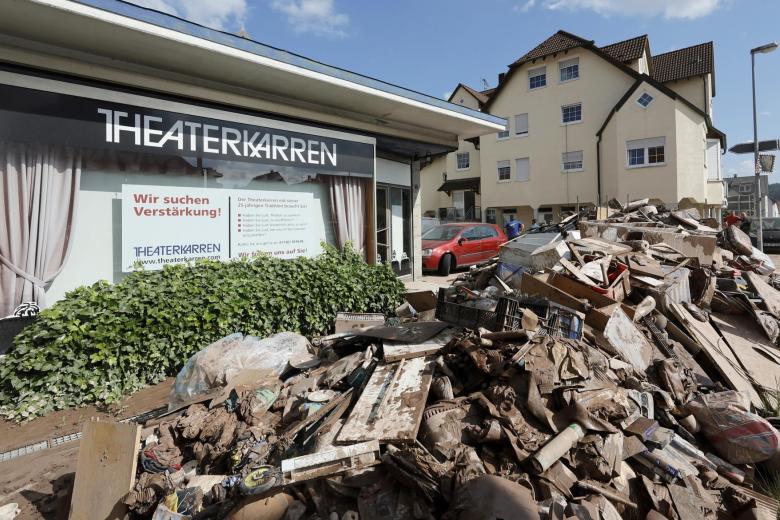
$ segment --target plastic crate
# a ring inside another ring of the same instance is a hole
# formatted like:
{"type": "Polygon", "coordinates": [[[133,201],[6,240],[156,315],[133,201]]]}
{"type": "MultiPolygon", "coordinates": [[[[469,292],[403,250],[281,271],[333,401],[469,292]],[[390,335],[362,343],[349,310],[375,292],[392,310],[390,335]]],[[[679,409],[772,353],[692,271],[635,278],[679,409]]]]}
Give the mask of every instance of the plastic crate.
{"type": "Polygon", "coordinates": [[[481,327],[491,331],[496,331],[497,323],[497,313],[495,312],[476,308],[453,302],[446,301],[446,288],[439,288],[435,317],[439,320],[458,326],[476,330],[481,327]]]}
{"type": "Polygon", "coordinates": [[[529,309],[539,317],[540,334],[580,340],[582,336],[584,317],[575,310],[541,298],[515,298],[501,297],[496,310],[497,317],[496,330],[501,331],[509,331],[521,329],[522,308],[529,309]]]}

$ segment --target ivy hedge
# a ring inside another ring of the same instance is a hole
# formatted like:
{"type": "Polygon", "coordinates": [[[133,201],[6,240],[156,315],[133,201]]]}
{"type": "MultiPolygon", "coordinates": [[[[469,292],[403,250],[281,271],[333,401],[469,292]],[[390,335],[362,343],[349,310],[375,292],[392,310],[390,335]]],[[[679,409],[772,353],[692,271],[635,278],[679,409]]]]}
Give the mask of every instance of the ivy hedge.
{"type": "Polygon", "coordinates": [[[104,281],[75,289],[62,300],[42,312],[37,320],[16,337],[14,349],[0,361],[0,415],[15,420],[23,420],[68,407],[94,403],[112,403],[146,385],[155,383],[177,372],[191,355],[217,339],[236,332],[264,337],[280,331],[295,331],[308,336],[327,333],[338,311],[389,313],[400,303],[404,288],[388,266],[368,266],[352,248],[340,250],[325,245],[325,251],[317,257],[282,260],[263,256],[250,260],[226,262],[204,261],[189,265],[168,266],[158,271],[135,271],[113,286],[104,281]]]}

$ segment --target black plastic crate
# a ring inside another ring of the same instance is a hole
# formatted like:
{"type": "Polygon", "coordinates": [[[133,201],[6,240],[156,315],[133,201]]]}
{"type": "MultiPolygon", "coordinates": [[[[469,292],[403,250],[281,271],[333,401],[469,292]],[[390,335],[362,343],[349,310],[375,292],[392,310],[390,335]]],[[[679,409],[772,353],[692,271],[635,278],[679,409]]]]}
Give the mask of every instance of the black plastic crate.
{"type": "Polygon", "coordinates": [[[581,340],[584,321],[582,316],[572,309],[541,298],[514,298],[502,297],[499,301],[496,311],[497,316],[496,331],[507,331],[518,330],[522,328],[521,321],[522,316],[521,309],[525,308],[531,310],[539,317],[540,333],[546,335],[581,340]]]}
{"type": "Polygon", "coordinates": [[[491,331],[496,331],[497,323],[497,312],[480,309],[453,302],[446,301],[446,288],[440,288],[438,294],[438,298],[435,316],[439,320],[458,326],[476,330],[481,327],[491,331]]]}

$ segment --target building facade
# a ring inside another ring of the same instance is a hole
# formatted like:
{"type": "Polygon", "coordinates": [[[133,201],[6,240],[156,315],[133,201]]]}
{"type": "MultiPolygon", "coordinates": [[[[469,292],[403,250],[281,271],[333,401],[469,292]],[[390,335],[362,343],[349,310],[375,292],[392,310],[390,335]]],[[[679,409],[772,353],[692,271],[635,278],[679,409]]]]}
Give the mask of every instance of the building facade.
{"type": "Polygon", "coordinates": [[[726,204],[719,160],[726,144],[725,135],[712,125],[712,99],[715,94],[713,42],[652,56],[647,35],[602,47],[561,30],[510,65],[494,89],[478,91],[460,83],[449,101],[505,118],[509,125],[502,131],[475,139],[460,139],[458,151],[430,159],[422,170],[423,212],[445,215],[454,206],[453,216],[467,218],[470,200],[479,207],[482,221],[502,223],[515,216],[524,221],[553,221],[583,206],[605,205],[612,197],[621,201],[646,197],[673,207],[696,207],[709,215],[726,204]]]}
{"type": "Polygon", "coordinates": [[[0,5],[0,229],[0,317],[8,314],[21,302],[51,303],[77,287],[103,280],[117,282],[140,263],[147,269],[205,258],[227,260],[265,254],[284,258],[318,255],[322,242],[342,247],[349,241],[370,262],[390,263],[399,275],[420,275],[420,158],[457,149],[459,136],[472,137],[499,130],[506,123],[495,116],[428,96],[155,11],[117,0],[17,0],[0,5]]]}
{"type": "MultiPolygon", "coordinates": [[[[727,177],[724,182],[727,195],[727,203],[726,210],[740,213],[744,212],[749,217],[754,219],[757,215],[755,188],[755,176],[750,175],[748,176],[739,176],[727,177]]],[[[762,217],[768,218],[778,216],[778,208],[776,202],[768,196],[768,175],[761,175],[760,182],[762,197],[762,217]]]]}

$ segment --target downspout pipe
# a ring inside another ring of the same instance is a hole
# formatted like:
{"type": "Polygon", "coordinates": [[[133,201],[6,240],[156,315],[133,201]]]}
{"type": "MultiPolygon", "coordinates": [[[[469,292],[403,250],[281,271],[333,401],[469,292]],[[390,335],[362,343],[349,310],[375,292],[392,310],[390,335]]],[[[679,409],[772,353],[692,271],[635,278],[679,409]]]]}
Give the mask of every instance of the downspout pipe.
{"type": "Polygon", "coordinates": [[[600,208],[601,206],[601,171],[600,152],[601,134],[599,132],[596,146],[597,150],[597,207],[600,208]]]}

